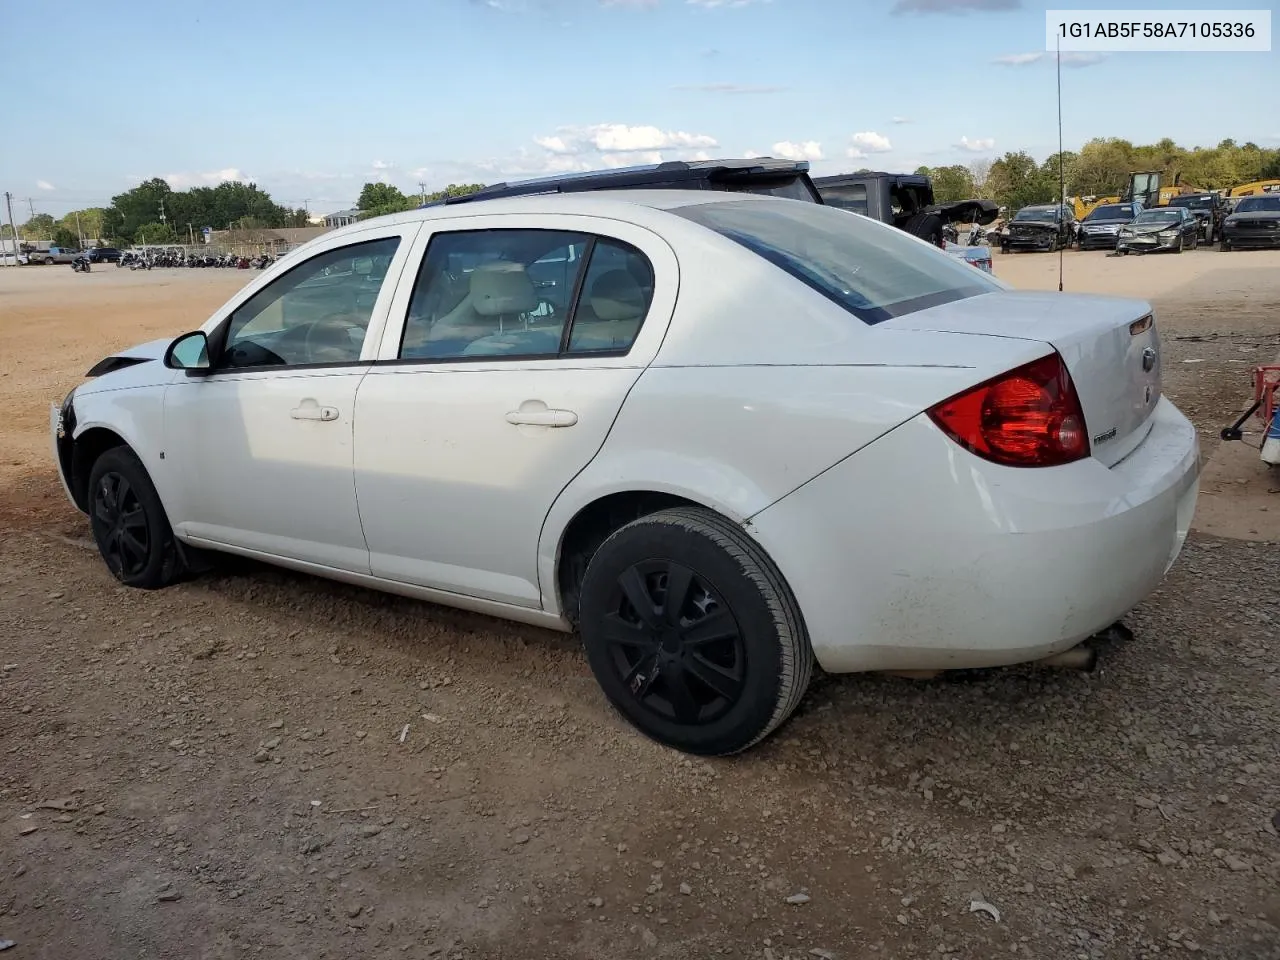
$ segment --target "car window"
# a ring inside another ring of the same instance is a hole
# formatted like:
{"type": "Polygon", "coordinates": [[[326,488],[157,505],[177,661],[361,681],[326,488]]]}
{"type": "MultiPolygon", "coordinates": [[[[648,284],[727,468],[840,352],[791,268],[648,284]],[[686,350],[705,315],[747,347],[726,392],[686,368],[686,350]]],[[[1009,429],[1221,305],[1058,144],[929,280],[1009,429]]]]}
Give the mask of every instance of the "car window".
{"type": "Polygon", "coordinates": [[[1254,196],[1240,199],[1235,208],[1234,212],[1238,213],[1267,211],[1272,212],[1280,212],[1280,196],[1254,196]]]}
{"type": "Polygon", "coordinates": [[[820,189],[824,204],[866,215],[870,214],[867,196],[867,188],[865,184],[844,184],[846,185],[825,186],[820,189]]]}
{"type": "Polygon", "coordinates": [[[866,218],[849,216],[843,211],[819,204],[790,204],[746,200],[735,202],[711,203],[674,208],[672,212],[712,230],[750,250],[866,322],[872,324],[934,306],[1003,289],[996,281],[964,262],[903,233],[866,218]]]}
{"type": "Polygon", "coordinates": [[[626,351],[632,346],[647,313],[653,296],[654,274],[648,259],[634,247],[616,240],[599,239],[592,247],[579,303],[573,315],[568,348],[572,354],[626,351]]]}
{"type": "Polygon", "coordinates": [[[399,351],[401,359],[419,358],[452,359],[500,355],[509,356],[559,355],[563,333],[591,239],[587,234],[560,231],[511,229],[437,233],[431,240],[414,285],[399,351]]]}
{"type": "Polygon", "coordinates": [[[344,363],[358,361],[376,300],[401,238],[391,237],[325,251],[304,261],[259,291],[231,314],[219,367],[227,368],[344,363]]]}

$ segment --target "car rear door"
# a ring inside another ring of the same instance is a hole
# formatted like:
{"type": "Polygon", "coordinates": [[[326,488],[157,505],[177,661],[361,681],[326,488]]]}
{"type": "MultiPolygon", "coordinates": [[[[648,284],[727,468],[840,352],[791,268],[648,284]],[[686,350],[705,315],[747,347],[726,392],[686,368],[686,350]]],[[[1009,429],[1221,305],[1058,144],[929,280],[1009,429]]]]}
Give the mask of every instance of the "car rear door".
{"type": "Polygon", "coordinates": [[[675,305],[679,269],[673,251],[660,237],[636,225],[579,216],[489,215],[425,225],[395,300],[376,362],[362,382],[355,401],[355,486],[373,574],[387,579],[536,609],[543,604],[537,571],[538,540],[543,522],[558,494],[599,451],[630,388],[657,353],[675,305]],[[650,275],[645,305],[596,295],[613,280],[635,293],[618,271],[650,275]],[[635,312],[635,324],[617,318],[635,312]]]}

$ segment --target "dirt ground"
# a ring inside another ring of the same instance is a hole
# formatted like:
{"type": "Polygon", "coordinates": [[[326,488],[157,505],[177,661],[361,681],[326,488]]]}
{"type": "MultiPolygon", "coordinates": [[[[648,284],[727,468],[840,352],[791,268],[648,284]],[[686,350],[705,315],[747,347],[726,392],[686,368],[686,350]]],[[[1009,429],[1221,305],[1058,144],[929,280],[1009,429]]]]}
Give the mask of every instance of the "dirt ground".
{"type": "MultiPolygon", "coordinates": [[[[712,762],[687,758],[637,736],[607,708],[573,639],[250,564],[158,593],[130,591],[112,582],[57,482],[48,449],[48,411],[96,360],[118,347],[191,329],[247,279],[245,272],[0,269],[0,704],[0,941],[15,940],[14,958],[701,958],[1147,958],[1193,954],[1239,960],[1280,959],[1280,684],[1276,655],[1280,606],[1280,477],[1259,467],[1256,452],[1215,439],[1247,401],[1249,367],[1280,355],[1280,253],[1203,252],[1124,259],[1070,252],[1065,258],[1065,289],[1145,296],[1155,304],[1165,343],[1166,391],[1200,427],[1207,464],[1197,530],[1161,589],[1126,619],[1136,639],[1107,646],[1095,674],[1026,669],[979,672],[926,682],[872,676],[818,677],[792,723],[748,755],[712,762]],[[1000,913],[971,912],[972,900],[988,901],[1000,913]]],[[[1057,289],[1056,257],[996,254],[996,272],[1018,286],[1057,289]]]]}

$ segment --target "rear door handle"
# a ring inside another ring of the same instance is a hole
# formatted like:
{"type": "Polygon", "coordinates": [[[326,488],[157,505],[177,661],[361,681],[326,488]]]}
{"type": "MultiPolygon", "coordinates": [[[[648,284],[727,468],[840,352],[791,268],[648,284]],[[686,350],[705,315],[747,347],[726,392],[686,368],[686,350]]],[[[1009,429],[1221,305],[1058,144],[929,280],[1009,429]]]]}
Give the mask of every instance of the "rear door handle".
{"type": "Polygon", "coordinates": [[[304,420],[331,421],[338,420],[339,412],[337,408],[329,406],[321,406],[313,399],[309,398],[302,401],[299,406],[291,410],[290,414],[293,419],[304,420]]]}
{"type": "Polygon", "coordinates": [[[517,410],[506,413],[506,421],[514,425],[534,425],[550,427],[567,427],[576,424],[578,420],[577,414],[571,410],[545,409],[517,410]]]}

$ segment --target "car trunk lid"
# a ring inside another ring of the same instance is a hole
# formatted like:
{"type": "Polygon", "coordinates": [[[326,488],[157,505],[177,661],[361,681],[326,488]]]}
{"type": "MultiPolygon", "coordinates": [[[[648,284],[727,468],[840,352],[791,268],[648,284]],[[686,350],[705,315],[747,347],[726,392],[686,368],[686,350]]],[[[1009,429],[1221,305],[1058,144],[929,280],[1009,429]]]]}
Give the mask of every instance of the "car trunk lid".
{"type": "Polygon", "coordinates": [[[1038,341],[1052,346],[1064,359],[1079,395],[1094,457],[1110,466],[1120,461],[1142,441],[1149,429],[1149,419],[1160,396],[1161,361],[1159,339],[1150,305],[1142,301],[1098,296],[1023,292],[1000,292],[967,299],[885,321],[884,328],[992,336],[1038,341]]]}

